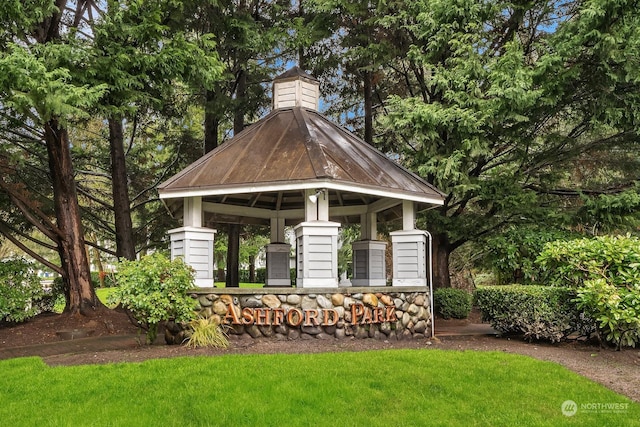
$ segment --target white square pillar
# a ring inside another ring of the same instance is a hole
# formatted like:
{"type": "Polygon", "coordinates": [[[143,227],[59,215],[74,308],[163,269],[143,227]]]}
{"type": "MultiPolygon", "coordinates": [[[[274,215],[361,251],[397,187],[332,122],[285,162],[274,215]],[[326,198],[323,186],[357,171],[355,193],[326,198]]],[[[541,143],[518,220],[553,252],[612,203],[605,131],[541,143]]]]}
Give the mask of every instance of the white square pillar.
{"type": "Polygon", "coordinates": [[[353,262],[353,277],[351,281],[354,286],[386,286],[386,271],[385,262],[386,242],[373,240],[364,240],[360,241],[356,241],[352,243],[353,262]]]}
{"type": "Polygon", "coordinates": [[[291,245],[283,243],[273,243],[266,245],[266,271],[265,286],[291,287],[290,262],[289,263],[291,245]]]}
{"type": "Polygon", "coordinates": [[[421,230],[414,229],[391,232],[392,247],[393,253],[393,275],[392,286],[428,286],[426,259],[427,251],[427,233],[421,230]]]}
{"type": "Polygon", "coordinates": [[[296,236],[296,253],[297,287],[305,288],[314,287],[338,287],[339,280],[338,273],[338,231],[340,223],[325,221],[309,221],[298,224],[294,229],[296,236]]]}
{"type": "Polygon", "coordinates": [[[171,246],[171,260],[180,257],[195,270],[195,284],[199,287],[214,287],[214,239],[216,230],[197,227],[182,227],[175,229],[169,230],[171,246]]]}

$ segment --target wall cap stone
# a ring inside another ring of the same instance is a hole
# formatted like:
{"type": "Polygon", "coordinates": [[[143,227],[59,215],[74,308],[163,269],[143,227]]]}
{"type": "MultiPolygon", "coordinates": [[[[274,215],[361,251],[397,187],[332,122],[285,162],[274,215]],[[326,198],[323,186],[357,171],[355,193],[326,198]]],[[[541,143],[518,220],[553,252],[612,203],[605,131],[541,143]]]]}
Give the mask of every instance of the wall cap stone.
{"type": "Polygon", "coordinates": [[[398,293],[429,292],[429,286],[404,286],[400,287],[388,286],[383,287],[349,287],[327,288],[304,288],[282,287],[246,288],[218,288],[214,287],[208,288],[199,288],[193,289],[188,293],[197,295],[206,294],[250,295],[278,294],[282,295],[297,294],[301,295],[314,294],[329,294],[340,293],[345,294],[368,293],[398,293]]]}

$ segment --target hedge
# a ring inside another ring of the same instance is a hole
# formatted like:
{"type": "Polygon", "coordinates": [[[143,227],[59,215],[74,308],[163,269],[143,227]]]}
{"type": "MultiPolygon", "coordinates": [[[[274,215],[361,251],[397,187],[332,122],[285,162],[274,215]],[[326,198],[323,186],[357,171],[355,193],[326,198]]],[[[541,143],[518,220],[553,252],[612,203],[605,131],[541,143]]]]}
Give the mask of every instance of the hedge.
{"type": "Polygon", "coordinates": [[[577,295],[574,289],[563,287],[555,287],[528,285],[506,285],[502,286],[479,287],[474,294],[475,303],[481,311],[483,321],[487,321],[499,332],[505,334],[523,334],[526,340],[548,340],[552,342],[557,342],[565,339],[570,335],[576,333],[585,336],[591,335],[595,330],[593,319],[587,318],[574,301],[577,295]]]}

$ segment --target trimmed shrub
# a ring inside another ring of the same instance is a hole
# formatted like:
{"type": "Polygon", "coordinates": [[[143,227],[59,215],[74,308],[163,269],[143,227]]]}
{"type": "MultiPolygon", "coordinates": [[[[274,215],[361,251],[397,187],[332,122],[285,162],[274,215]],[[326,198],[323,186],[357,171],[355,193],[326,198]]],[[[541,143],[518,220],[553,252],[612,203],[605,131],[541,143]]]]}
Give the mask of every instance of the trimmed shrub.
{"type": "Polygon", "coordinates": [[[597,321],[598,337],[612,343],[619,349],[623,346],[634,346],[640,342],[640,239],[629,236],[600,236],[593,239],[581,239],[548,243],[538,258],[538,263],[548,272],[550,283],[556,285],[561,284],[575,287],[577,292],[575,303],[589,316],[597,321]]]}
{"type": "Polygon", "coordinates": [[[570,288],[529,285],[506,285],[478,288],[474,295],[476,304],[482,312],[482,319],[491,323],[492,327],[498,331],[505,334],[513,333],[523,334],[526,340],[548,340],[552,342],[557,342],[566,339],[570,334],[577,333],[587,336],[594,332],[593,320],[583,314],[573,301],[576,296],[576,291],[570,288]]]}
{"type": "Polygon", "coordinates": [[[196,301],[187,293],[194,288],[194,271],[179,258],[172,261],[160,253],[155,253],[144,257],[138,261],[121,260],[119,264],[116,275],[118,287],[108,298],[108,303],[112,305],[121,304],[124,308],[129,310],[141,327],[147,331],[147,343],[152,344],[157,336],[158,325],[162,322],[170,320],[177,322],[187,322],[195,318],[196,301]]]}
{"type": "Polygon", "coordinates": [[[22,322],[34,316],[40,312],[37,302],[45,295],[39,278],[31,265],[26,260],[20,259],[11,259],[0,262],[0,322],[22,322]]]}
{"type": "MultiPolygon", "coordinates": [[[[255,283],[265,283],[266,273],[266,268],[255,268],[255,283]]],[[[250,283],[250,270],[239,270],[239,281],[242,283],[250,283]]]]}
{"type": "Polygon", "coordinates": [[[434,304],[437,311],[441,314],[444,319],[454,318],[459,319],[463,319],[467,318],[472,308],[473,295],[461,289],[451,288],[441,288],[434,291],[434,304]]]}

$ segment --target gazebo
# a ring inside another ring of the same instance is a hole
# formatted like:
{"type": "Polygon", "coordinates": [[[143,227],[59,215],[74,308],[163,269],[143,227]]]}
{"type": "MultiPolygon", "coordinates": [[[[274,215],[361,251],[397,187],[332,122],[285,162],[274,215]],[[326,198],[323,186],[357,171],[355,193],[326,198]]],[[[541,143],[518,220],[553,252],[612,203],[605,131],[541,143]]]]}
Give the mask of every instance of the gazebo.
{"type": "Polygon", "coordinates": [[[360,223],[361,238],[353,244],[353,286],[386,286],[385,255],[386,242],[377,239],[377,222],[402,218],[402,229],[391,232],[393,260],[392,286],[428,286],[428,233],[415,228],[415,212],[443,204],[443,193],[345,129],[333,123],[318,112],[320,94],[318,80],[295,66],[273,81],[273,111],[157,187],[159,195],[173,216],[182,219],[182,227],[170,231],[172,257],[183,257],[197,272],[196,284],[201,287],[212,287],[214,278],[213,245],[216,232],[211,225],[221,223],[260,224],[270,226],[270,243],[267,247],[266,287],[291,287],[289,264],[290,245],[285,238],[285,226],[293,226],[295,232],[296,288],[337,288],[339,284],[337,255],[340,224],[360,223]]]}

